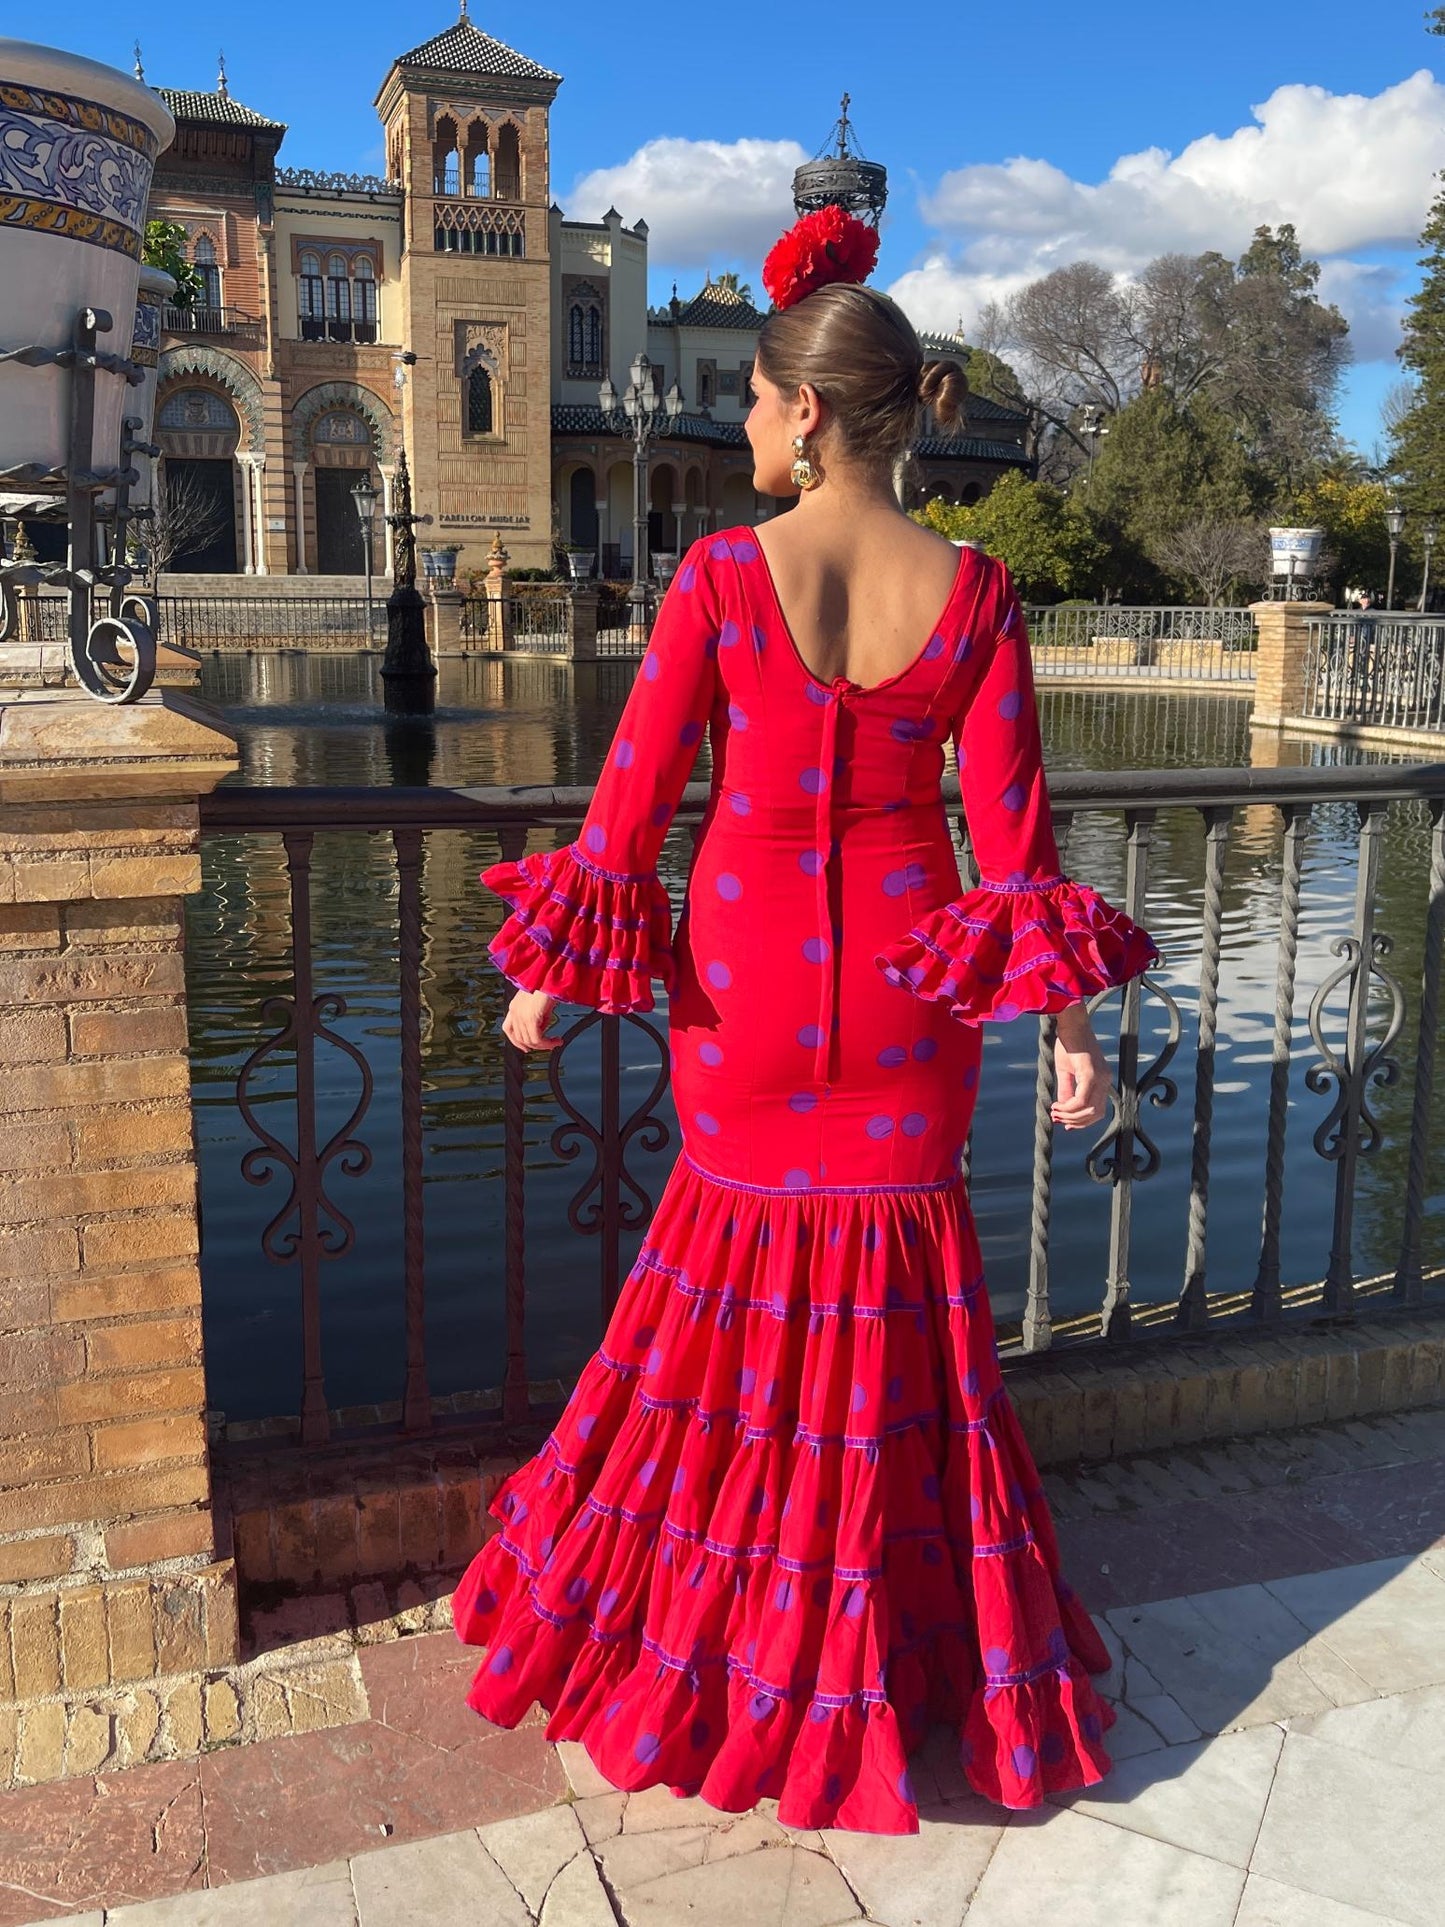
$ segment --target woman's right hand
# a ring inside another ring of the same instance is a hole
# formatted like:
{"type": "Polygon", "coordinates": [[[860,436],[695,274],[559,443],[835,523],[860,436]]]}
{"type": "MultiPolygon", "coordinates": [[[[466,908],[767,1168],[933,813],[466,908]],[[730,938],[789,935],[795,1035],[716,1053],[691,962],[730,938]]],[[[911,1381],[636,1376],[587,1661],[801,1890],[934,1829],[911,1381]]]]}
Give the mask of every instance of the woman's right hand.
{"type": "Polygon", "coordinates": [[[557,999],[544,992],[518,990],[510,1002],[502,1024],[503,1034],[513,1045],[522,1050],[551,1050],[560,1047],[563,1039],[545,1034],[553,1020],[557,999]]]}
{"type": "Polygon", "coordinates": [[[1098,1124],[1107,1114],[1110,1106],[1112,1081],[1109,1068],[1095,1034],[1086,1007],[1080,1002],[1058,1013],[1054,1048],[1057,1096],[1051,1108],[1051,1119],[1070,1131],[1098,1124]]]}

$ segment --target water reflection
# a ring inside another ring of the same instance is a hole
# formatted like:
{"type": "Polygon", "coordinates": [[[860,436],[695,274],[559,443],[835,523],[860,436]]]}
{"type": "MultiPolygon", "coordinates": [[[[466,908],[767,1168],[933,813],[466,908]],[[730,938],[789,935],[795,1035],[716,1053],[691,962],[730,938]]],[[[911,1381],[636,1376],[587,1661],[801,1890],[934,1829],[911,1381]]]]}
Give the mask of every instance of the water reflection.
{"type": "MultiPolygon", "coordinates": [[[[202,685],[241,735],[243,782],[271,784],[584,783],[593,781],[635,672],[630,663],[451,661],[443,667],[432,717],[382,719],[377,657],[262,655],[211,658],[202,685]]],[[[249,1142],[233,1098],[243,1059],[270,1030],[262,1005],[290,988],[288,883],[279,837],[208,838],[203,892],[193,906],[188,960],[203,1201],[210,1399],[234,1418],[297,1410],[300,1344],[297,1274],[261,1257],[260,1232],[284,1199],[285,1179],[252,1188],[239,1175],[249,1142]]],[[[501,1078],[496,1036],[508,990],[484,956],[501,909],[474,881],[498,853],[493,834],[447,830],[424,838],[423,1042],[428,1323],[434,1389],[442,1392],[498,1383],[503,1337],[501,1078]]],[[[353,1403],[397,1396],[402,1349],[396,873],[388,838],[337,834],[317,836],[313,856],[315,986],[346,997],[342,1029],[369,1057],[376,1091],[360,1132],[376,1159],[365,1179],[330,1178],[332,1195],[358,1228],[354,1251],[323,1270],[323,1331],[330,1402],[353,1403]]],[[[1258,1249],[1281,857],[1278,813],[1261,808],[1238,813],[1226,884],[1208,1257],[1212,1285],[1248,1288],[1258,1249]]],[[[1143,1119],[1164,1157],[1160,1175],[1136,1191],[1132,1281],[1137,1302],[1172,1302],[1183,1281],[1193,1104],[1192,1063],[1205,855],[1198,814],[1171,810],[1158,820],[1151,862],[1150,924],[1167,952],[1162,977],[1184,1013],[1178,1102],[1143,1119]]],[[[1288,1282],[1320,1277],[1326,1260],[1333,1173],[1309,1143],[1331,1102],[1306,1091],[1309,996],[1334,964],[1329,941],[1348,924],[1354,886],[1354,809],[1319,810],[1305,875],[1286,1180],[1284,1274],[1288,1282]]],[[[1051,768],[1234,766],[1248,760],[1248,705],[1235,697],[1044,690],[1040,701],[1051,768]]],[[[555,1118],[539,1064],[528,1078],[528,1355],[533,1377],[575,1372],[597,1340],[599,1291],[597,1243],[566,1228],[566,1206],[582,1175],[549,1148],[555,1118]]],[[[1018,1318],[1027,1268],[1035,1029],[1028,1022],[989,1029],[972,1186],[999,1323],[1018,1318]]],[[[1107,1250],[1108,1194],[1086,1177],[1083,1134],[1056,1141],[1052,1279],[1056,1314],[1095,1305],[1101,1294],[1107,1250]]],[[[1412,997],[1420,975],[1427,858],[1424,809],[1400,805],[1389,814],[1379,924],[1397,940],[1392,965],[1412,997]]],[[[1362,1267],[1394,1265],[1415,1036],[1406,1026],[1401,1084],[1377,1097],[1387,1148],[1362,1170],[1358,1245],[1362,1267]]],[[[1074,824],[1069,867],[1117,898],[1124,885],[1118,822],[1085,814],[1074,824]]],[[[357,1074],[336,1052],[318,1057],[318,1132],[336,1129],[354,1102],[357,1074]]],[[[293,1133],[291,1062],[275,1057],[255,1083],[260,1106],[283,1142],[293,1133]]],[[[569,1084],[586,1102],[598,1085],[594,1038],[569,1055],[569,1084]]],[[[646,1040],[624,1031],[628,1098],[651,1083],[646,1040]]],[[[689,854],[685,836],[670,836],[661,869],[677,904],[689,854]]],[[[655,1198],[676,1150],[630,1161],[655,1198]]],[[[1163,1019],[1151,1001],[1143,1040],[1147,1059],[1163,1042],[1163,1019]]],[[[1437,1194],[1426,1259],[1445,1259],[1437,1194]]],[[[1445,1097],[1436,1105],[1436,1146],[1445,1149],[1445,1097]]]]}

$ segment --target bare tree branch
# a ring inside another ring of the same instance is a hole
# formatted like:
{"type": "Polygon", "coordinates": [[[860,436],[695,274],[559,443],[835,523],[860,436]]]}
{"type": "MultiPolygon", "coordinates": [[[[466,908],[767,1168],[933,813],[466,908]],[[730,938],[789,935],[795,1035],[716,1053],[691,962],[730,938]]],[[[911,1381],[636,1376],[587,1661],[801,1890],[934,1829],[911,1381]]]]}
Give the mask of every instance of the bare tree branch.
{"type": "Polygon", "coordinates": [[[168,571],[177,557],[205,548],[225,530],[231,520],[226,508],[200,482],[193,469],[185,469],[178,475],[168,466],[158,475],[152,514],[138,526],[138,540],[148,553],[152,585],[159,575],[168,571]]]}

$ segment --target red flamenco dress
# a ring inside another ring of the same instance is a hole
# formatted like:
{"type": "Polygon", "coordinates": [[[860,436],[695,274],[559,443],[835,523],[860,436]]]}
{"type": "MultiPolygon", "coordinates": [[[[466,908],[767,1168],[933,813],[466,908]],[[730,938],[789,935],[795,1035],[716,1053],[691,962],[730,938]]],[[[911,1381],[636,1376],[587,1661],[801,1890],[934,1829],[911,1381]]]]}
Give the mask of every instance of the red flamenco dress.
{"type": "Polygon", "coordinates": [[[1063,1578],[1040,1479],[1003,1385],[961,1157],[977,1088],[982,1022],[1055,1009],[1142,972],[1158,955],[1150,937],[1092,891],[1058,872],[1022,612],[1003,565],[965,548],[945,609],[908,668],[873,686],[817,679],[800,658],[754,535],[736,528],[694,544],[667,595],[580,834],[571,847],[493,866],[482,879],[512,905],[490,953],[512,983],[607,1012],[650,1011],[654,975],[669,985],[673,1085],[684,1145],[604,1338],[547,1444],[498,1493],[498,1530],[473,1561],[453,1600],[458,1636],[487,1650],[468,1700],[489,1721],[512,1726],[541,1701],[552,1740],[579,1740],[608,1781],[634,1791],[660,1782],[734,1812],[771,1795],[785,1825],[916,1832],[907,1758],[934,1719],[953,1723],[970,1784],[1009,1808],[1100,1779],[1111,1765],[1101,1737],[1114,1716],[1088,1679],[1108,1658],[1089,1616],[1063,1578]],[[705,730],[711,733],[713,784],[675,938],[654,863],[705,730]],[[952,737],[983,885],[963,894],[939,784],[952,737]]]}

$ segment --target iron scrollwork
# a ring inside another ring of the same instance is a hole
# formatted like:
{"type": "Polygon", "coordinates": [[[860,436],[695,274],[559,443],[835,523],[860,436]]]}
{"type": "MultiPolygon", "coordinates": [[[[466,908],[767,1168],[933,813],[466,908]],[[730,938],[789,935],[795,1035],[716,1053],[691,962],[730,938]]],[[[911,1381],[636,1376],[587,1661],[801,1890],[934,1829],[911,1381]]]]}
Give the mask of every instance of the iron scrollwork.
{"type": "Polygon", "coordinates": [[[1332,1082],[1336,1094],[1331,1110],[1313,1134],[1314,1148],[1321,1157],[1334,1163],[1344,1157],[1352,1138],[1357,1155],[1372,1156],[1380,1149],[1383,1133],[1366,1097],[1371,1084],[1384,1088],[1398,1083],[1401,1074],[1399,1061],[1387,1055],[1404,1025],[1405,999],[1401,984],[1381,963],[1393,950],[1393,938],[1377,932],[1371,938],[1371,958],[1364,975],[1381,983],[1389,993],[1391,1008],[1384,1035],[1354,1064],[1348,1039],[1342,1052],[1334,1051],[1324,1034],[1323,1015],[1330,996],[1342,983],[1351,983],[1353,1003],[1355,980],[1361,968],[1363,946],[1355,936],[1339,937],[1331,945],[1331,953],[1344,959],[1317,988],[1309,1008],[1308,1022],[1311,1037],[1323,1061],[1306,1068],[1304,1082],[1314,1095],[1328,1095],[1332,1082]]]}
{"type": "MultiPolygon", "coordinates": [[[[1166,1011],[1168,1028],[1164,1043],[1135,1083],[1133,1113],[1127,1120],[1120,1090],[1111,1088],[1111,1119],[1102,1134],[1086,1155],[1084,1168],[1097,1184],[1117,1184],[1121,1179],[1144,1180],[1158,1173],[1163,1160],[1157,1145],[1138,1122],[1138,1107],[1146,1097],[1154,1109],[1170,1108],[1178,1097],[1178,1083],[1166,1070],[1176,1054],[1182,1037],[1182,1021],[1178,1003],[1168,990],[1147,973],[1139,979],[1142,988],[1158,999],[1166,1011]]],[[[1088,1002],[1091,1016],[1113,992],[1104,990],[1088,1002]]]]}

